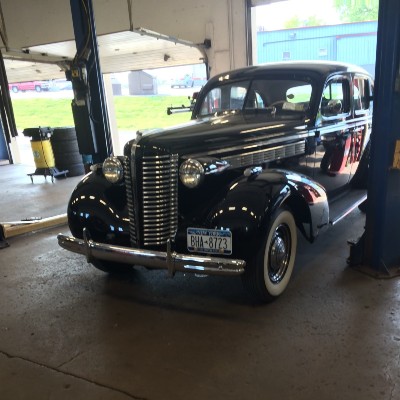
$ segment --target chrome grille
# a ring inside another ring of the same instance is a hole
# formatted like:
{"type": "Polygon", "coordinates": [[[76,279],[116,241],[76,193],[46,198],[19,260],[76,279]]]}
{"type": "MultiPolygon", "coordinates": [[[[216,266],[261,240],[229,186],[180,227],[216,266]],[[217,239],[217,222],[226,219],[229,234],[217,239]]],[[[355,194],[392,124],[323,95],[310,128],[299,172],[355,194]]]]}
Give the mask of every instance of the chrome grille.
{"type": "Polygon", "coordinates": [[[144,246],[165,244],[175,233],[178,225],[178,155],[160,154],[162,155],[143,156],[142,163],[142,195],[143,207],[142,211],[143,243],[144,246]]]}
{"type": "Polygon", "coordinates": [[[124,168],[124,172],[125,182],[126,188],[127,202],[129,213],[129,225],[130,237],[132,245],[137,246],[138,242],[137,238],[136,221],[134,209],[133,187],[132,184],[131,165],[130,158],[125,156],[124,168]]]}
{"type": "Polygon", "coordinates": [[[224,160],[228,161],[230,165],[234,168],[251,166],[252,165],[256,165],[281,159],[303,154],[305,153],[305,140],[300,142],[294,143],[256,151],[247,153],[244,153],[232,156],[224,157],[224,160]]]}

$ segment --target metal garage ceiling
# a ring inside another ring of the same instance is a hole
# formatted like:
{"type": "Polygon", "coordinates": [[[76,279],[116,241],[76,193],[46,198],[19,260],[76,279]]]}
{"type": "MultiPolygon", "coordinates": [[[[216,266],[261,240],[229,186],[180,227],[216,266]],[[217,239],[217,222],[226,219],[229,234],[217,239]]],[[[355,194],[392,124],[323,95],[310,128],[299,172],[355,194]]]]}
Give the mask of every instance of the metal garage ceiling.
{"type": "MultiPolygon", "coordinates": [[[[71,60],[75,54],[75,42],[72,37],[70,24],[61,17],[69,9],[64,0],[41,0],[31,9],[23,8],[24,0],[0,0],[9,29],[10,43],[11,50],[3,51],[9,83],[36,79],[41,80],[64,77],[63,64],[67,60],[71,60]],[[51,14],[52,29],[59,26],[56,37],[59,42],[37,45],[37,43],[46,43],[52,34],[38,33],[37,23],[33,23],[46,12],[51,14]],[[23,30],[15,30],[16,22],[25,26],[23,30]],[[29,29],[35,30],[33,39],[28,35],[29,29]]],[[[206,59],[203,45],[160,34],[141,28],[134,28],[132,14],[132,1],[128,0],[128,9],[124,8],[125,1],[120,0],[112,7],[111,2],[98,0],[98,18],[103,28],[102,35],[98,35],[99,52],[102,71],[106,73],[202,63],[206,59]],[[106,14],[115,7],[115,14],[106,14]]],[[[235,62],[222,61],[224,52],[231,45],[236,48],[243,44],[239,39],[229,44],[219,24],[219,17],[209,13],[211,0],[195,1],[179,2],[179,7],[173,2],[163,8],[162,17],[153,15],[152,5],[155,1],[137,0],[135,4],[135,21],[139,22],[137,26],[151,26],[155,29],[175,36],[192,38],[197,37],[211,37],[218,56],[211,52],[214,71],[235,66],[235,62]],[[185,14],[191,6],[196,8],[196,23],[192,28],[190,13],[185,14]],[[173,17],[178,8],[181,16],[190,15],[180,26],[178,17],[173,17]],[[165,23],[168,16],[171,22],[165,23]],[[193,35],[189,32],[193,27],[193,35]],[[205,32],[198,33],[205,28],[205,32]]],[[[251,7],[283,0],[251,0],[251,7]]],[[[235,58],[240,66],[245,59],[240,53],[235,58]]],[[[223,18],[230,15],[223,12],[224,7],[219,7],[219,15],[223,18]]],[[[0,23],[1,31],[5,34],[5,25],[0,23]]],[[[231,20],[235,14],[231,14],[231,20]]]]}
{"type": "MultiPolygon", "coordinates": [[[[203,63],[205,59],[204,46],[156,33],[142,28],[98,36],[98,42],[102,73],[110,73],[184,65],[203,63]]],[[[61,78],[65,77],[63,69],[66,61],[73,59],[76,51],[75,40],[29,47],[24,51],[3,51],[9,83],[36,80],[43,80],[61,78]]]]}

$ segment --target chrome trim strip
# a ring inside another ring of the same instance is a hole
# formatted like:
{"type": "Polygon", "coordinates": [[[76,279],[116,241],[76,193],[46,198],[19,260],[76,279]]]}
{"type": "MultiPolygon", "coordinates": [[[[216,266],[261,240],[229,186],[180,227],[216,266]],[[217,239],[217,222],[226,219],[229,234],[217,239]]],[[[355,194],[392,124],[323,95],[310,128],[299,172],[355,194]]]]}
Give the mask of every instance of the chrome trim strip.
{"type": "Polygon", "coordinates": [[[155,167],[161,169],[167,168],[167,166],[165,166],[164,161],[160,160],[161,161],[149,161],[148,164],[150,167],[146,169],[153,169],[155,165],[155,167]]]}
{"type": "Polygon", "coordinates": [[[164,202],[160,202],[159,204],[149,205],[146,208],[146,209],[143,214],[144,215],[144,219],[148,218],[155,219],[152,217],[154,214],[154,213],[160,210],[164,211],[168,211],[170,209],[170,205],[168,202],[168,204],[164,202]]]}
{"type": "Polygon", "coordinates": [[[156,209],[160,206],[167,205],[169,206],[169,201],[163,198],[164,197],[156,196],[146,196],[146,199],[151,199],[158,198],[157,206],[156,204],[155,206],[149,205],[148,204],[147,209],[156,209]]]}
{"type": "Polygon", "coordinates": [[[357,118],[350,121],[340,121],[336,124],[335,125],[323,126],[315,127],[314,132],[317,131],[322,135],[324,134],[337,132],[338,131],[348,131],[352,129],[360,127],[372,122],[372,117],[367,120],[357,118]],[[361,124],[359,123],[362,122],[361,124]]]}
{"type": "Polygon", "coordinates": [[[150,163],[152,162],[154,163],[161,162],[157,160],[168,160],[170,159],[170,155],[168,154],[160,154],[162,155],[157,155],[147,156],[149,160],[150,159],[155,159],[155,161],[149,161],[150,163]]]}
{"type": "Polygon", "coordinates": [[[168,191],[165,189],[169,189],[170,188],[170,178],[168,184],[161,184],[156,182],[152,183],[149,183],[143,182],[143,187],[146,191],[148,194],[148,192],[155,193],[159,193],[159,192],[164,190],[164,191],[169,192],[169,190],[168,191]]]}
{"type": "Polygon", "coordinates": [[[259,150],[226,157],[222,158],[227,161],[233,168],[244,167],[273,161],[298,155],[301,155],[305,153],[305,141],[298,142],[266,149],[259,150]]]}
{"type": "Polygon", "coordinates": [[[170,166],[168,166],[168,168],[163,169],[157,168],[159,169],[153,168],[150,173],[150,171],[142,171],[142,173],[144,180],[157,179],[157,178],[162,180],[163,176],[159,177],[160,174],[165,174],[169,172],[170,166]]]}
{"type": "Polygon", "coordinates": [[[176,253],[171,251],[171,246],[167,244],[167,252],[158,251],[135,249],[127,247],[112,245],[95,242],[88,237],[84,240],[60,234],[57,237],[59,245],[63,248],[72,252],[85,255],[89,261],[95,259],[127,264],[128,265],[141,265],[149,268],[166,269],[172,277],[176,271],[183,272],[198,273],[210,275],[231,276],[239,275],[244,273],[246,264],[244,260],[207,256],[200,256],[176,253]]]}
{"type": "MultiPolygon", "coordinates": [[[[304,139],[310,136],[315,136],[315,131],[305,132],[300,132],[297,134],[289,136],[285,136],[284,134],[274,135],[275,138],[271,139],[271,137],[271,135],[266,135],[265,137],[270,139],[265,141],[260,141],[259,140],[263,138],[258,137],[252,140],[258,140],[258,141],[249,145],[240,145],[233,147],[225,148],[207,152],[201,153],[197,153],[183,156],[184,159],[193,158],[199,158],[204,156],[219,155],[224,154],[228,152],[240,150],[244,150],[268,146],[285,141],[290,141],[304,139]]],[[[225,160],[225,157],[221,156],[219,157],[225,160]]],[[[242,141],[246,142],[249,140],[244,140],[242,141]]]]}
{"type": "Polygon", "coordinates": [[[159,223],[158,227],[154,228],[154,225],[152,230],[144,233],[144,236],[147,237],[157,237],[164,232],[167,233],[169,233],[170,229],[168,222],[170,221],[161,221],[163,222],[158,221],[159,223]]]}
{"type": "MultiPolygon", "coordinates": [[[[157,219],[155,223],[147,223],[150,222],[146,220],[147,224],[146,225],[151,228],[160,229],[160,227],[167,226],[166,224],[162,225],[160,224],[164,221],[158,220],[157,219]]],[[[169,230],[169,225],[168,228],[169,230]]],[[[152,222],[154,222],[153,220],[152,222]]]]}

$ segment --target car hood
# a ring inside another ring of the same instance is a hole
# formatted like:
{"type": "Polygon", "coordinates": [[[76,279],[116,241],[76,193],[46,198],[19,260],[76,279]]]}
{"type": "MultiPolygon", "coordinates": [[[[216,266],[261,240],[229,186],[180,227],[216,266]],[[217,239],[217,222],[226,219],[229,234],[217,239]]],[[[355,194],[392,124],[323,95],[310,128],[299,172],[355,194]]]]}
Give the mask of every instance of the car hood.
{"type": "Polygon", "coordinates": [[[254,114],[250,116],[232,113],[232,114],[216,117],[210,117],[194,120],[187,123],[164,129],[150,130],[140,132],[141,137],[138,144],[143,148],[155,147],[164,149],[182,155],[198,154],[206,151],[221,150],[237,146],[251,147],[255,143],[277,143],[287,141],[289,137],[294,140],[308,130],[304,119],[288,120],[284,120],[277,118],[265,122],[265,115],[262,120],[254,114]]]}

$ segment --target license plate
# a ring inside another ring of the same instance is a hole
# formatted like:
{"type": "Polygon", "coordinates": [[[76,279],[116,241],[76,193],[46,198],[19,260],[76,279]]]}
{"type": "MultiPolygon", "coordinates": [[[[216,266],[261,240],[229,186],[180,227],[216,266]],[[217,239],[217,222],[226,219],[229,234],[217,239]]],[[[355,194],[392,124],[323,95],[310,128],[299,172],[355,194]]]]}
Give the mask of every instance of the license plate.
{"type": "Polygon", "coordinates": [[[196,228],[187,228],[187,245],[188,251],[193,252],[198,252],[216,254],[223,254],[228,255],[232,254],[232,232],[225,230],[219,230],[196,228]]]}

